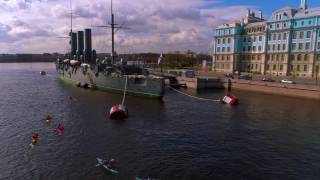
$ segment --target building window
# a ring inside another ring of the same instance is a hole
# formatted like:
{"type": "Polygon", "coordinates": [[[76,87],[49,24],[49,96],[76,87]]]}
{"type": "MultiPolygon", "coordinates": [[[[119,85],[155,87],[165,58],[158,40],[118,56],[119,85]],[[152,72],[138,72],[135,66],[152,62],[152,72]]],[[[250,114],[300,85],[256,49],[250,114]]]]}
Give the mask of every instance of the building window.
{"type": "Polygon", "coordinates": [[[302,50],[303,44],[301,43],[299,43],[299,50],[302,50]]]}
{"type": "Polygon", "coordinates": [[[292,54],[290,57],[291,58],[290,61],[294,61],[295,59],[295,55],[292,54]]]}
{"type": "Polygon", "coordinates": [[[243,47],[243,51],[246,51],[246,47],[243,47]]]}
{"type": "Polygon", "coordinates": [[[283,49],[285,52],[286,48],[286,44],[283,44],[282,50],[283,49]]]}
{"type": "Polygon", "coordinates": [[[230,52],[230,47],[227,47],[227,52],[230,52]]]}
{"type": "Polygon", "coordinates": [[[218,44],[220,44],[220,39],[218,39],[218,44]]]}
{"type": "Polygon", "coordinates": [[[280,51],[280,44],[277,45],[277,50],[280,51]]]}
{"type": "Polygon", "coordinates": [[[301,21],[301,25],[304,26],[304,21],[301,21]]]}
{"type": "Polygon", "coordinates": [[[228,54],[226,57],[227,60],[230,60],[230,56],[228,54]]]}
{"type": "Polygon", "coordinates": [[[258,69],[258,64],[255,64],[255,69],[258,69]]]}
{"type": "Polygon", "coordinates": [[[311,38],[311,31],[307,31],[307,38],[311,38]]]}
{"type": "Polygon", "coordinates": [[[220,52],[220,47],[217,47],[217,52],[220,52]]]}
{"type": "Polygon", "coordinates": [[[320,49],[320,42],[318,42],[318,49],[320,49]]]}
{"type": "Polygon", "coordinates": [[[280,26],[281,25],[277,24],[276,27],[279,28],[280,26]]]}
{"type": "Polygon", "coordinates": [[[251,51],[251,46],[248,46],[248,51],[251,51]]]}
{"type": "Polygon", "coordinates": [[[254,55],[252,55],[252,60],[255,60],[256,56],[254,55]]]}
{"type": "Polygon", "coordinates": [[[305,54],[304,57],[304,61],[308,61],[309,57],[308,59],[308,54],[305,54]]]}
{"type": "Polygon", "coordinates": [[[280,71],[284,70],[283,69],[283,65],[280,65],[280,71]]]}
{"type": "Polygon", "coordinates": [[[300,71],[300,65],[297,65],[297,71],[300,71]]]}
{"type": "Polygon", "coordinates": [[[284,55],[282,53],[281,57],[281,61],[284,61],[284,55]]]}
{"type": "Polygon", "coordinates": [[[273,48],[272,48],[274,52],[275,50],[275,44],[273,44],[273,48]]]}
{"type": "Polygon", "coordinates": [[[262,49],[262,47],[260,46],[258,46],[258,51],[261,51],[262,49]]]}
{"type": "Polygon", "coordinates": [[[222,52],[225,52],[225,47],[222,47],[222,52]]]}
{"type": "Polygon", "coordinates": [[[222,55],[221,58],[222,62],[224,59],[224,55],[222,55]]]}
{"type": "Polygon", "coordinates": [[[310,48],[310,42],[307,42],[306,45],[306,50],[309,50],[310,48]]]}
{"type": "Polygon", "coordinates": [[[262,36],[259,36],[259,41],[262,41],[262,36]]]}
{"type": "Polygon", "coordinates": [[[271,55],[271,61],[275,60],[274,59],[274,55],[271,55]]]}
{"type": "Polygon", "coordinates": [[[272,29],[273,27],[274,26],[270,25],[269,28],[272,29]]]}
{"type": "Polygon", "coordinates": [[[222,43],[225,44],[225,38],[223,38],[222,43]]]}
{"type": "Polygon", "coordinates": [[[244,37],[243,40],[243,42],[246,42],[246,37],[244,37]]]}
{"type": "Polygon", "coordinates": [[[251,37],[248,37],[248,42],[251,42],[251,37]]]}
{"type": "Polygon", "coordinates": [[[286,23],[283,24],[284,28],[288,25],[286,23]]]}
{"type": "Polygon", "coordinates": [[[228,43],[231,43],[231,38],[228,38],[228,43]]]}
{"type": "Polygon", "coordinates": [[[281,33],[279,33],[278,36],[278,40],[281,40],[281,33]]]}
{"type": "Polygon", "coordinates": [[[258,55],[258,60],[261,60],[261,55],[258,55]]]}
{"type": "Polygon", "coordinates": [[[253,46],[253,51],[256,51],[256,46],[253,46]]]}
{"type": "Polygon", "coordinates": [[[317,55],[317,60],[320,61],[320,54],[317,55]]]}
{"type": "Polygon", "coordinates": [[[311,19],[310,21],[309,19],[309,25],[313,24],[312,23],[311,19]]]}
{"type": "Polygon", "coordinates": [[[283,36],[283,40],[286,40],[287,38],[287,33],[284,33],[283,36]]]}
{"type": "Polygon", "coordinates": [[[298,54],[297,59],[299,62],[301,59],[301,54],[298,54]]]}
{"type": "Polygon", "coordinates": [[[296,50],[296,43],[293,43],[292,46],[292,50],[296,50]]]}
{"type": "Polygon", "coordinates": [[[267,66],[267,70],[270,70],[270,65],[268,64],[267,66]]]}
{"type": "Polygon", "coordinates": [[[255,35],[253,42],[256,42],[256,37],[255,35]]]}
{"type": "MultiPolygon", "coordinates": [[[[268,34],[268,40],[271,41],[271,34],[268,34]]],[[[320,34],[320,33],[319,32],[319,34],[320,34]]]]}
{"type": "Polygon", "coordinates": [[[276,70],[276,65],[273,65],[273,70],[276,70]]]}
{"type": "Polygon", "coordinates": [[[306,72],[308,68],[307,65],[304,65],[304,71],[306,72]]]}
{"type": "Polygon", "coordinates": [[[273,40],[276,40],[276,34],[273,34],[273,40]]]}
{"type": "Polygon", "coordinates": [[[300,31],[299,36],[300,39],[303,39],[304,35],[304,31],[300,31]]]}
{"type": "Polygon", "coordinates": [[[299,32],[293,32],[293,37],[291,38],[296,39],[297,39],[297,33],[299,32]]]}

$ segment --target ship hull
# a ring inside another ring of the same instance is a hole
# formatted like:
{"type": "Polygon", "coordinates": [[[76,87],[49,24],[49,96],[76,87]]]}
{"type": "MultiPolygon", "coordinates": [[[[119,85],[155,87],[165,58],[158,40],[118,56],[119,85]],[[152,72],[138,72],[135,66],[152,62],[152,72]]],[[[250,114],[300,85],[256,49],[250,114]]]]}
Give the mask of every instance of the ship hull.
{"type": "MultiPolygon", "coordinates": [[[[94,88],[98,90],[117,93],[123,93],[125,88],[126,76],[116,75],[107,74],[102,72],[95,72],[89,68],[84,72],[82,68],[73,68],[58,68],[58,72],[61,79],[68,84],[74,85],[81,84],[85,83],[94,88]]],[[[165,86],[164,79],[160,77],[150,76],[132,75],[128,75],[127,88],[126,94],[134,96],[139,96],[151,98],[156,98],[160,99],[164,96],[164,92],[165,86]]]]}

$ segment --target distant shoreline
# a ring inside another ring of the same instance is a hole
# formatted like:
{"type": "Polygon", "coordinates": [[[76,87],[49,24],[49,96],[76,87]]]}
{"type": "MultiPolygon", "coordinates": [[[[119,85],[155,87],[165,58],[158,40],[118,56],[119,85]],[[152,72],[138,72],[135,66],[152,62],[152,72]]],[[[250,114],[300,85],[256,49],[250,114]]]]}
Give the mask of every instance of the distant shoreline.
{"type": "Polygon", "coordinates": [[[42,54],[0,54],[0,63],[20,63],[37,62],[54,62],[57,56],[60,56],[57,54],[53,54],[46,53],[42,54]]]}

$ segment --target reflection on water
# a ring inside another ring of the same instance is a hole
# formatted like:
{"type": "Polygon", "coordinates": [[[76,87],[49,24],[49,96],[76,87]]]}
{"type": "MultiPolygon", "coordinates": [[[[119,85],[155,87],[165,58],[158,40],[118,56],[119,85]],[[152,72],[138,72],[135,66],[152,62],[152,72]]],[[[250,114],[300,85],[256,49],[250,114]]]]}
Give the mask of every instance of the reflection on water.
{"type": "MultiPolygon", "coordinates": [[[[318,179],[320,175],[318,171],[320,164],[320,122],[319,102],[302,99],[252,93],[237,91],[233,93],[240,98],[240,105],[236,107],[231,107],[214,102],[199,101],[182,95],[168,89],[163,101],[153,100],[127,96],[127,104],[130,118],[124,123],[117,123],[108,119],[107,114],[112,104],[121,102],[121,95],[80,89],[69,86],[60,81],[54,69],[54,64],[36,64],[0,64],[0,135],[1,139],[0,158],[0,179],[134,179],[135,176],[165,179],[262,179],[318,179]],[[113,176],[99,167],[95,167],[95,157],[116,158],[119,176],[113,176]],[[40,132],[40,140],[34,149],[29,149],[30,137],[32,131],[40,132]],[[57,137],[52,131],[60,121],[65,127],[65,134],[57,137]],[[55,118],[50,125],[43,124],[40,119],[51,113],[55,118]],[[71,95],[76,98],[76,103],[69,103],[67,97],[71,95]],[[44,76],[39,75],[40,70],[48,71],[48,75],[44,76]]],[[[217,99],[223,96],[224,92],[220,90],[206,90],[198,93],[186,90],[191,94],[206,98],[217,99]]]]}

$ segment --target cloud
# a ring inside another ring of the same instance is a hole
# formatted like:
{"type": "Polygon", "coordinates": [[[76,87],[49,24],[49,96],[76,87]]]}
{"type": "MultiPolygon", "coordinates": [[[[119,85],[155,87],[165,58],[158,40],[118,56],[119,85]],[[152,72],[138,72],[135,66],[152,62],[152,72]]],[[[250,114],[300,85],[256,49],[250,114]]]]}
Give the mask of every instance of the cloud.
{"type": "MultiPolygon", "coordinates": [[[[126,0],[118,0],[114,2],[114,9],[115,19],[118,24],[130,28],[121,30],[116,33],[116,49],[120,52],[159,52],[171,50],[184,50],[189,49],[200,52],[209,52],[214,28],[221,23],[234,21],[244,15],[247,6],[228,6],[221,8],[215,8],[211,4],[222,3],[221,0],[126,0]]],[[[0,1],[0,10],[1,14],[0,25],[0,53],[12,53],[31,52],[36,53],[61,51],[59,52],[65,52],[69,49],[67,40],[57,39],[58,36],[66,36],[70,30],[70,8],[69,1],[63,0],[28,0],[27,4],[24,0],[8,0],[6,1],[0,1]]],[[[99,52],[110,52],[110,30],[105,28],[93,28],[94,25],[105,25],[110,22],[110,4],[104,0],[78,0],[73,2],[73,27],[74,31],[82,30],[85,28],[92,28],[93,38],[93,47],[99,52]]]]}

